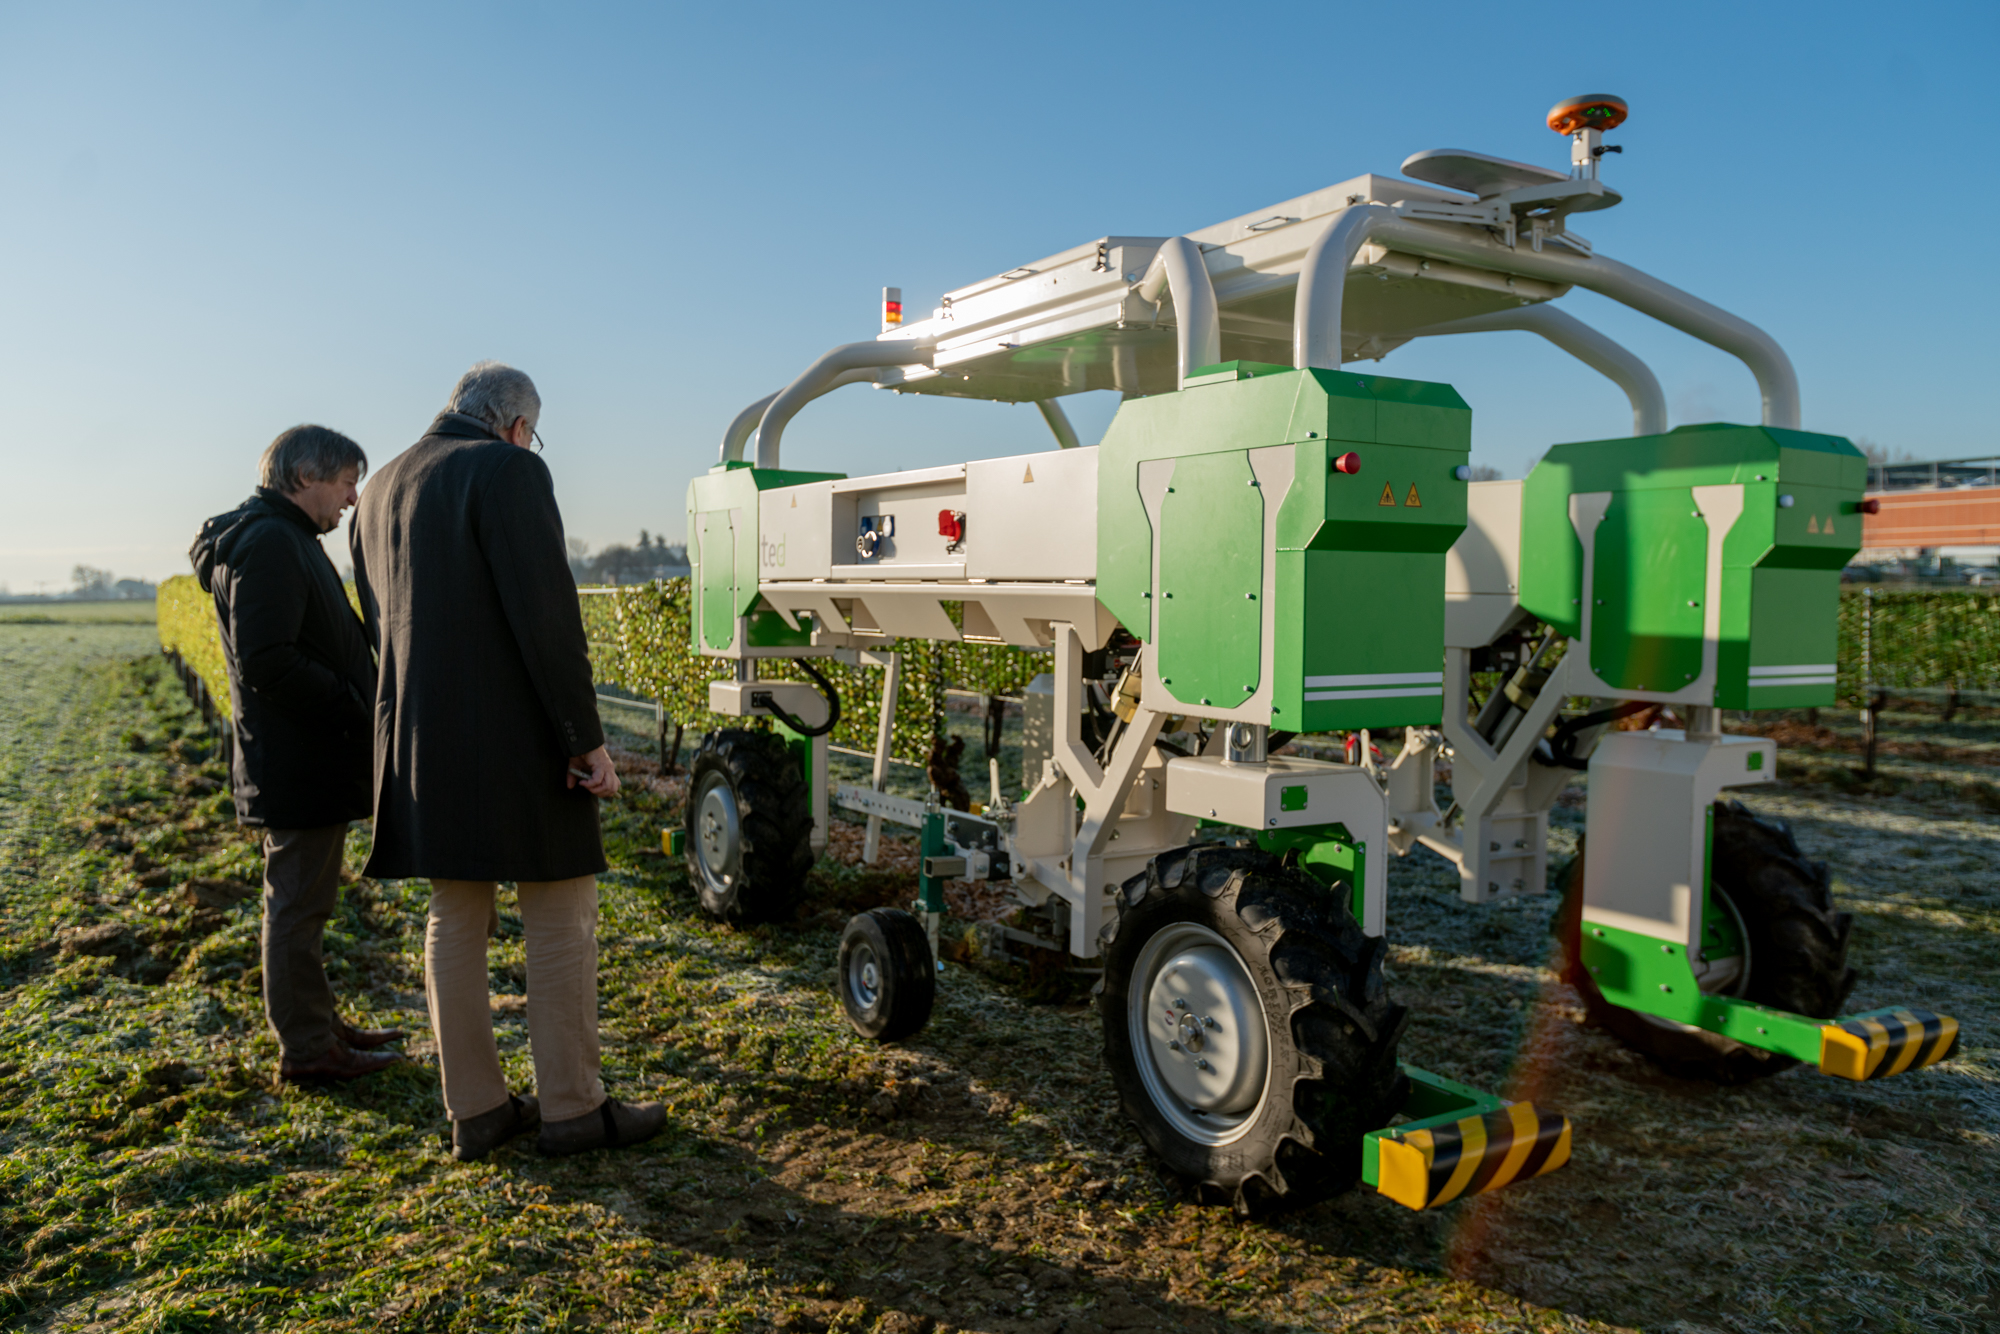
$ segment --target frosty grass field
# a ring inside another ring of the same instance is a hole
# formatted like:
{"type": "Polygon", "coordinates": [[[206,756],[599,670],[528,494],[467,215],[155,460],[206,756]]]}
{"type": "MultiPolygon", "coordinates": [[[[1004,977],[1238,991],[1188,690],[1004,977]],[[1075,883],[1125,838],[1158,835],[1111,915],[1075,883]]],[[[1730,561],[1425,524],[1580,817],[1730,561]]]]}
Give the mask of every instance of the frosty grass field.
{"type": "MultiPolygon", "coordinates": [[[[1580,1022],[1578,999],[1548,972],[1547,897],[1467,908],[1442,862],[1420,853],[1391,870],[1392,987],[1414,1010],[1405,1059],[1569,1113],[1576,1125],[1575,1161],[1556,1175],[1419,1216],[1365,1192],[1257,1223],[1185,1204],[1115,1109],[1085,985],[1058,970],[1001,965],[960,944],[932,1026],[908,1047],[880,1049],[850,1034],[830,984],[838,923],[858,907],[910,898],[907,846],[876,870],[852,865],[852,827],[835,830],[850,860],[818,869],[812,914],[786,927],[733,932],[701,921],[682,870],[657,853],[684,789],[630,736],[625,795],[605,808],[613,868],[603,881],[602,984],[606,1074],[613,1094],[668,1102],[669,1132],[640,1150],[548,1163],[518,1144],[477,1165],[451,1163],[427,1035],[392,1074],[331,1092],[280,1087],[257,995],[257,847],[230,817],[223,768],[144,625],[0,607],[0,1325],[29,1330],[454,1329],[1022,1331],[1289,1329],[1970,1331],[2000,1326],[1994,1203],[1999,1196],[2000,710],[1891,709],[1880,777],[1856,781],[1852,713],[1782,723],[1781,783],[1746,798],[1833,866],[1841,906],[1855,913],[1856,1009],[1898,1000],[1956,1014],[1968,1035],[1956,1059],[1913,1077],[1856,1086],[1799,1069],[1749,1088],[1719,1089],[1670,1079],[1580,1022]]],[[[327,951],[349,1019],[427,1032],[421,978],[422,883],[376,883],[350,875],[327,951]]],[[[520,920],[506,911],[493,959],[494,1015],[512,1078],[528,1084],[520,920]]],[[[1561,863],[1584,821],[1579,789],[1558,813],[1561,863]]],[[[977,717],[964,717],[970,767],[980,767],[977,717]]]]}

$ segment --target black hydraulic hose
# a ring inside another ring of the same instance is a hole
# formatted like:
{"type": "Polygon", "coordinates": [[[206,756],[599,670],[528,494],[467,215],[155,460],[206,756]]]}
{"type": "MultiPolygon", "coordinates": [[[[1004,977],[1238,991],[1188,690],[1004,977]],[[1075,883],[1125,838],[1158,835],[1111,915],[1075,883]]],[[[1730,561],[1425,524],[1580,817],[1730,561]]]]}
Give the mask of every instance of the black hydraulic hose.
{"type": "Polygon", "coordinates": [[[817,727],[809,726],[777,704],[768,692],[753,692],[751,699],[753,706],[765,709],[788,728],[802,737],[813,738],[829,734],[837,726],[841,716],[840,700],[836,690],[827,678],[804,659],[793,659],[794,664],[816,682],[824,694],[829,710],[827,721],[817,727]]]}
{"type": "Polygon", "coordinates": [[[1579,771],[1588,768],[1588,760],[1578,760],[1574,755],[1575,738],[1584,730],[1642,712],[1655,706],[1645,701],[1628,701],[1612,707],[1584,714],[1561,722],[1550,742],[1551,758],[1543,758],[1537,750],[1534,757],[1537,762],[1552,767],[1565,767],[1579,771]]]}

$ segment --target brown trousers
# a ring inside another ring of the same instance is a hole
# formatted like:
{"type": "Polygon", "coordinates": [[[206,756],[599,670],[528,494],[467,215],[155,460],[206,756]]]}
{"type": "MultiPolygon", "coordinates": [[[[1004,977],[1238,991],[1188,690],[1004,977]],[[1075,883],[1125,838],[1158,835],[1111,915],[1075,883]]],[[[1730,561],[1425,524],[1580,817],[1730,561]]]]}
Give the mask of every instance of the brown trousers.
{"type": "MultiPolygon", "coordinates": [[[[606,1100],[600,1076],[596,971],[597,890],[594,875],[553,882],[519,882],[517,888],[526,941],[529,1035],[542,1118],[558,1122],[590,1113],[606,1100]]],[[[463,1121],[500,1107],[510,1096],[501,1068],[492,1026],[487,955],[488,928],[495,909],[496,882],[433,879],[425,943],[426,989],[442,1074],[444,1103],[452,1120],[463,1121]]]]}
{"type": "Polygon", "coordinates": [[[297,830],[267,829],[262,843],[266,859],[262,926],[262,986],[267,1020],[279,1041],[283,1058],[297,1062],[313,1061],[326,1053],[332,1044],[335,1001],[322,964],[324,928],[337,903],[341,857],[348,826],[344,824],[297,830]]]}

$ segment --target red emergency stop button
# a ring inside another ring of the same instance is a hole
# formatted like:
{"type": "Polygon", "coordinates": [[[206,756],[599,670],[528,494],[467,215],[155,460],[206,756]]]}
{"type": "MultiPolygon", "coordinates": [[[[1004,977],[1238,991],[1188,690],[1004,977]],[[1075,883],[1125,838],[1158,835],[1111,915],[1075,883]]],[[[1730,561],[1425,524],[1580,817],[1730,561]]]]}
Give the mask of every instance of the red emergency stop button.
{"type": "Polygon", "coordinates": [[[1351,475],[1356,474],[1360,471],[1361,463],[1358,453],[1352,452],[1347,452],[1335,458],[1332,464],[1333,469],[1339,473],[1351,475]]]}

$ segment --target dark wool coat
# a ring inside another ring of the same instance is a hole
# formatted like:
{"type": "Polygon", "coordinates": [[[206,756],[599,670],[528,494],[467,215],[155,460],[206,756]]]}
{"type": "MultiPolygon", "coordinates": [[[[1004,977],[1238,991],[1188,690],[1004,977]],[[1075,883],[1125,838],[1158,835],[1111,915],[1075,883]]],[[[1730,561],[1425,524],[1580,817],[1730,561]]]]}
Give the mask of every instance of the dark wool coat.
{"type": "Polygon", "coordinates": [[[201,585],[214,599],[232,697],[234,798],[239,820],[247,825],[284,829],[318,828],[367,817],[371,809],[371,753],[376,672],[364,632],[311,518],[280,493],[262,488],[239,508],[205,523],[189,554],[201,585]]]}
{"type": "Polygon", "coordinates": [[[595,797],[567,785],[568,761],[603,744],[579,603],[549,471],[537,454],[497,439],[481,421],[447,411],[420,441],[383,467],[363,492],[349,532],[356,586],[380,660],[381,681],[375,702],[374,842],[366,873],[384,877],[548,882],[605,870],[595,797]]]}

